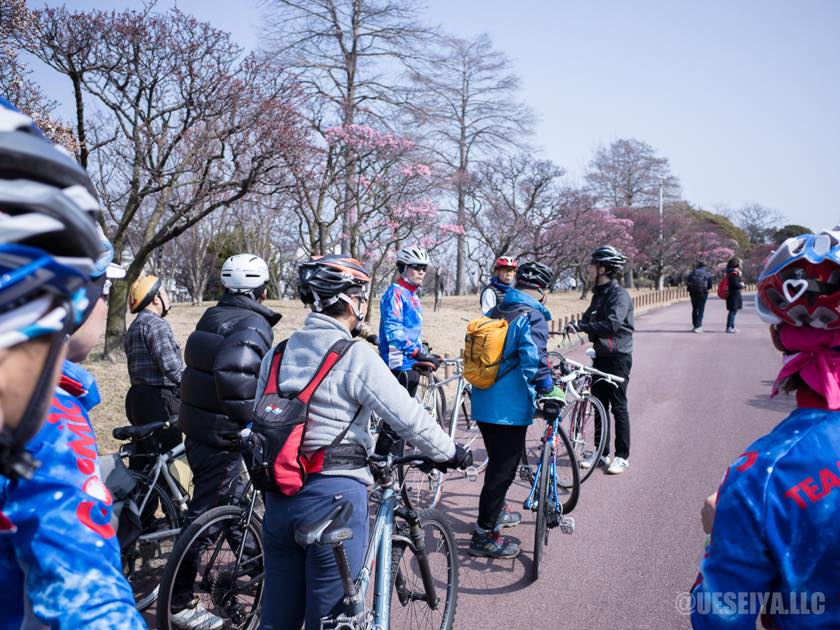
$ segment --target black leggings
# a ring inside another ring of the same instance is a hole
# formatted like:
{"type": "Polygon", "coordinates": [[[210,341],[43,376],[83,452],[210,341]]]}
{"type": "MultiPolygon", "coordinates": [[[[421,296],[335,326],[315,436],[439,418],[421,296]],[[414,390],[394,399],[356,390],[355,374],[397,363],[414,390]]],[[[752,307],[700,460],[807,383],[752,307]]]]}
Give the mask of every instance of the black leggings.
{"type": "Polygon", "coordinates": [[[478,422],[489,461],[484,476],[484,484],[481,491],[479,505],[478,526],[485,530],[494,529],[504,506],[506,494],[515,477],[520,458],[524,448],[528,426],[517,426],[501,425],[478,422]]]}

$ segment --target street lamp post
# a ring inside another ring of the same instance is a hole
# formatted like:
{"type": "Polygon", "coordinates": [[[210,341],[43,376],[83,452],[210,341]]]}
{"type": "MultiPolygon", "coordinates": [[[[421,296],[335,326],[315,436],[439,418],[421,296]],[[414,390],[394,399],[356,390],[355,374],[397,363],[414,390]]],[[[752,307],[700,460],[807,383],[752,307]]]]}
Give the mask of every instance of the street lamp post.
{"type": "Polygon", "coordinates": [[[663,257],[664,255],[664,227],[663,202],[664,198],[663,193],[663,188],[664,176],[660,176],[659,179],[659,260],[657,284],[657,289],[662,291],[664,283],[663,257]]]}

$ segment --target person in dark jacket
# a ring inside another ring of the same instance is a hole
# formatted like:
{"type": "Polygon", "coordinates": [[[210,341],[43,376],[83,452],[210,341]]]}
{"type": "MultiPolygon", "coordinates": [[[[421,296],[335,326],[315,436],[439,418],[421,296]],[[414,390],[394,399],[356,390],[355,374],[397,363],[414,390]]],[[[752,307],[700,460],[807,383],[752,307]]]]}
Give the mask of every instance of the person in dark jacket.
{"type": "MultiPolygon", "coordinates": [[[[632,361],[634,322],[633,303],[628,293],[617,281],[628,259],[612,246],[603,246],[593,252],[589,270],[590,279],[594,284],[592,302],[579,321],[571,323],[573,327],[587,334],[595,349],[594,368],[623,378],[624,382],[616,387],[602,380],[593,384],[592,393],[600,400],[607,411],[612,411],[615,428],[615,459],[610,463],[608,443],[600,462],[608,467],[607,472],[611,474],[620,474],[629,468],[630,422],[627,398],[627,390],[632,361]]],[[[585,467],[595,465],[593,461],[583,460],[580,466],[585,467]]],[[[596,426],[596,444],[600,439],[600,427],[596,426]]]]}
{"type": "Polygon", "coordinates": [[[739,332],[735,327],[735,322],[737,311],[743,308],[742,294],[743,284],[741,277],[741,260],[736,257],[732,257],[727,263],[726,273],[728,277],[728,291],[726,299],[727,315],[726,333],[733,334],[739,332]]]}
{"type": "MultiPolygon", "coordinates": [[[[193,472],[194,491],[186,518],[188,523],[205,511],[217,506],[231,493],[239,492],[244,484],[242,459],[239,448],[239,433],[250,422],[262,359],[272,346],[273,327],[282,316],[264,306],[268,269],[264,260],[249,254],[239,254],[228,259],[221,269],[221,281],[226,291],[216,306],[207,310],[188,339],[185,350],[186,368],[182,376],[179,424],[186,437],[185,444],[188,461],[193,472]]],[[[192,585],[195,573],[194,563],[187,562],[176,578],[172,607],[172,622],[180,628],[211,627],[213,621],[210,611],[193,607],[192,585]]]]}
{"type": "Polygon", "coordinates": [[[691,300],[692,310],[692,328],[695,333],[703,333],[702,327],[706,303],[708,294],[712,287],[712,276],[706,269],[704,262],[699,261],[687,279],[687,289],[691,300]]]}

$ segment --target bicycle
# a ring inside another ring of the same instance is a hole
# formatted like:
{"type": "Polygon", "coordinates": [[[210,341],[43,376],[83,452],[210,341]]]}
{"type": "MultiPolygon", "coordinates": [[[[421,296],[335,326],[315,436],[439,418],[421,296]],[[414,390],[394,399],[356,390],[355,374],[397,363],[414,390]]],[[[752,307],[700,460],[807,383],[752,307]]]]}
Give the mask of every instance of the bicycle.
{"type": "MultiPolygon", "coordinates": [[[[430,460],[412,455],[400,457],[374,455],[368,460],[377,483],[371,495],[380,497],[361,572],[353,581],[342,544],[352,537],[352,531],[344,526],[352,511],[352,505],[345,501],[336,506],[326,518],[304,526],[295,532],[295,540],[300,546],[325,545],[333,547],[346,594],[339,613],[321,620],[323,629],[359,630],[398,628],[420,628],[411,620],[441,618],[430,626],[444,630],[452,629],[457,601],[458,560],[454,534],[442,513],[436,510],[414,511],[410,505],[401,506],[396,471],[401,466],[429,466],[430,460]],[[375,578],[372,605],[367,604],[372,574],[375,578]],[[392,589],[400,606],[394,607],[391,596],[392,589]]],[[[204,606],[223,619],[227,628],[256,628],[259,624],[259,613],[263,592],[263,545],[261,519],[254,509],[257,493],[253,491],[250,501],[210,510],[185,529],[170,557],[161,584],[161,597],[157,612],[159,628],[171,628],[170,609],[175,577],[193,545],[202,544],[201,557],[207,559],[206,566],[199,570],[193,589],[204,606]]]]}
{"type": "Polygon", "coordinates": [[[156,601],[161,575],[175,540],[182,528],[188,507],[189,496],[172,472],[175,461],[185,453],[183,442],[172,449],[158,454],[137,454],[138,442],[154,437],[173,425],[167,420],[138,426],[124,426],[113,429],[112,434],[115,439],[129,442],[120,446],[119,457],[123,459],[149,458],[154,460],[140,472],[133,470],[128,471],[136,483],[128,499],[136,504],[140,518],[140,534],[121,551],[123,572],[134,593],[135,607],[143,611],[156,601]]]}
{"type": "Polygon", "coordinates": [[[532,577],[535,582],[540,574],[543,547],[548,544],[549,530],[559,526],[563,533],[570,534],[574,532],[575,522],[572,517],[567,516],[575,507],[579,499],[580,487],[579,469],[571,443],[561,425],[561,411],[563,403],[556,399],[541,399],[537,417],[545,419],[545,427],[541,440],[540,456],[536,471],[530,474],[531,489],[527,498],[523,503],[523,509],[535,512],[536,516],[532,577]],[[561,502],[561,490],[566,490],[568,494],[561,502]],[[568,470],[569,477],[564,477],[562,470],[568,470]]]}
{"type": "MultiPolygon", "coordinates": [[[[473,444],[481,436],[477,424],[471,417],[471,396],[472,386],[463,376],[463,360],[459,358],[452,359],[446,358],[441,361],[442,365],[454,368],[454,374],[439,380],[431,374],[421,374],[421,387],[418,387],[418,399],[455,442],[472,449],[473,444]],[[456,382],[455,392],[452,405],[447,418],[447,406],[444,387],[456,382]]],[[[401,471],[399,475],[403,493],[409,497],[413,506],[436,508],[441,498],[445,475],[437,470],[427,474],[417,469],[410,471],[401,471]]],[[[485,454],[484,459],[466,469],[463,474],[473,482],[485,469],[490,459],[485,454]]],[[[414,449],[406,452],[417,453],[414,449]]]]}

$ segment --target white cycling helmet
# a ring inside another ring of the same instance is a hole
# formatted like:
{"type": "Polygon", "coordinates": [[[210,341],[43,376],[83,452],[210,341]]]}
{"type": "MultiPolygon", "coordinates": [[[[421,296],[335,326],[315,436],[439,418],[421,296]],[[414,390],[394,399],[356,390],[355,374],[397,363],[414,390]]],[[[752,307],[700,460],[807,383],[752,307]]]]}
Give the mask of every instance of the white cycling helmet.
{"type": "Polygon", "coordinates": [[[397,264],[412,265],[430,265],[430,259],[426,250],[420,247],[406,247],[399,250],[396,260],[397,264]]]}
{"type": "Polygon", "coordinates": [[[221,283],[229,291],[235,293],[250,293],[266,284],[269,278],[268,266],[264,260],[257,256],[249,254],[238,254],[227,259],[221,268],[221,283]]]}

